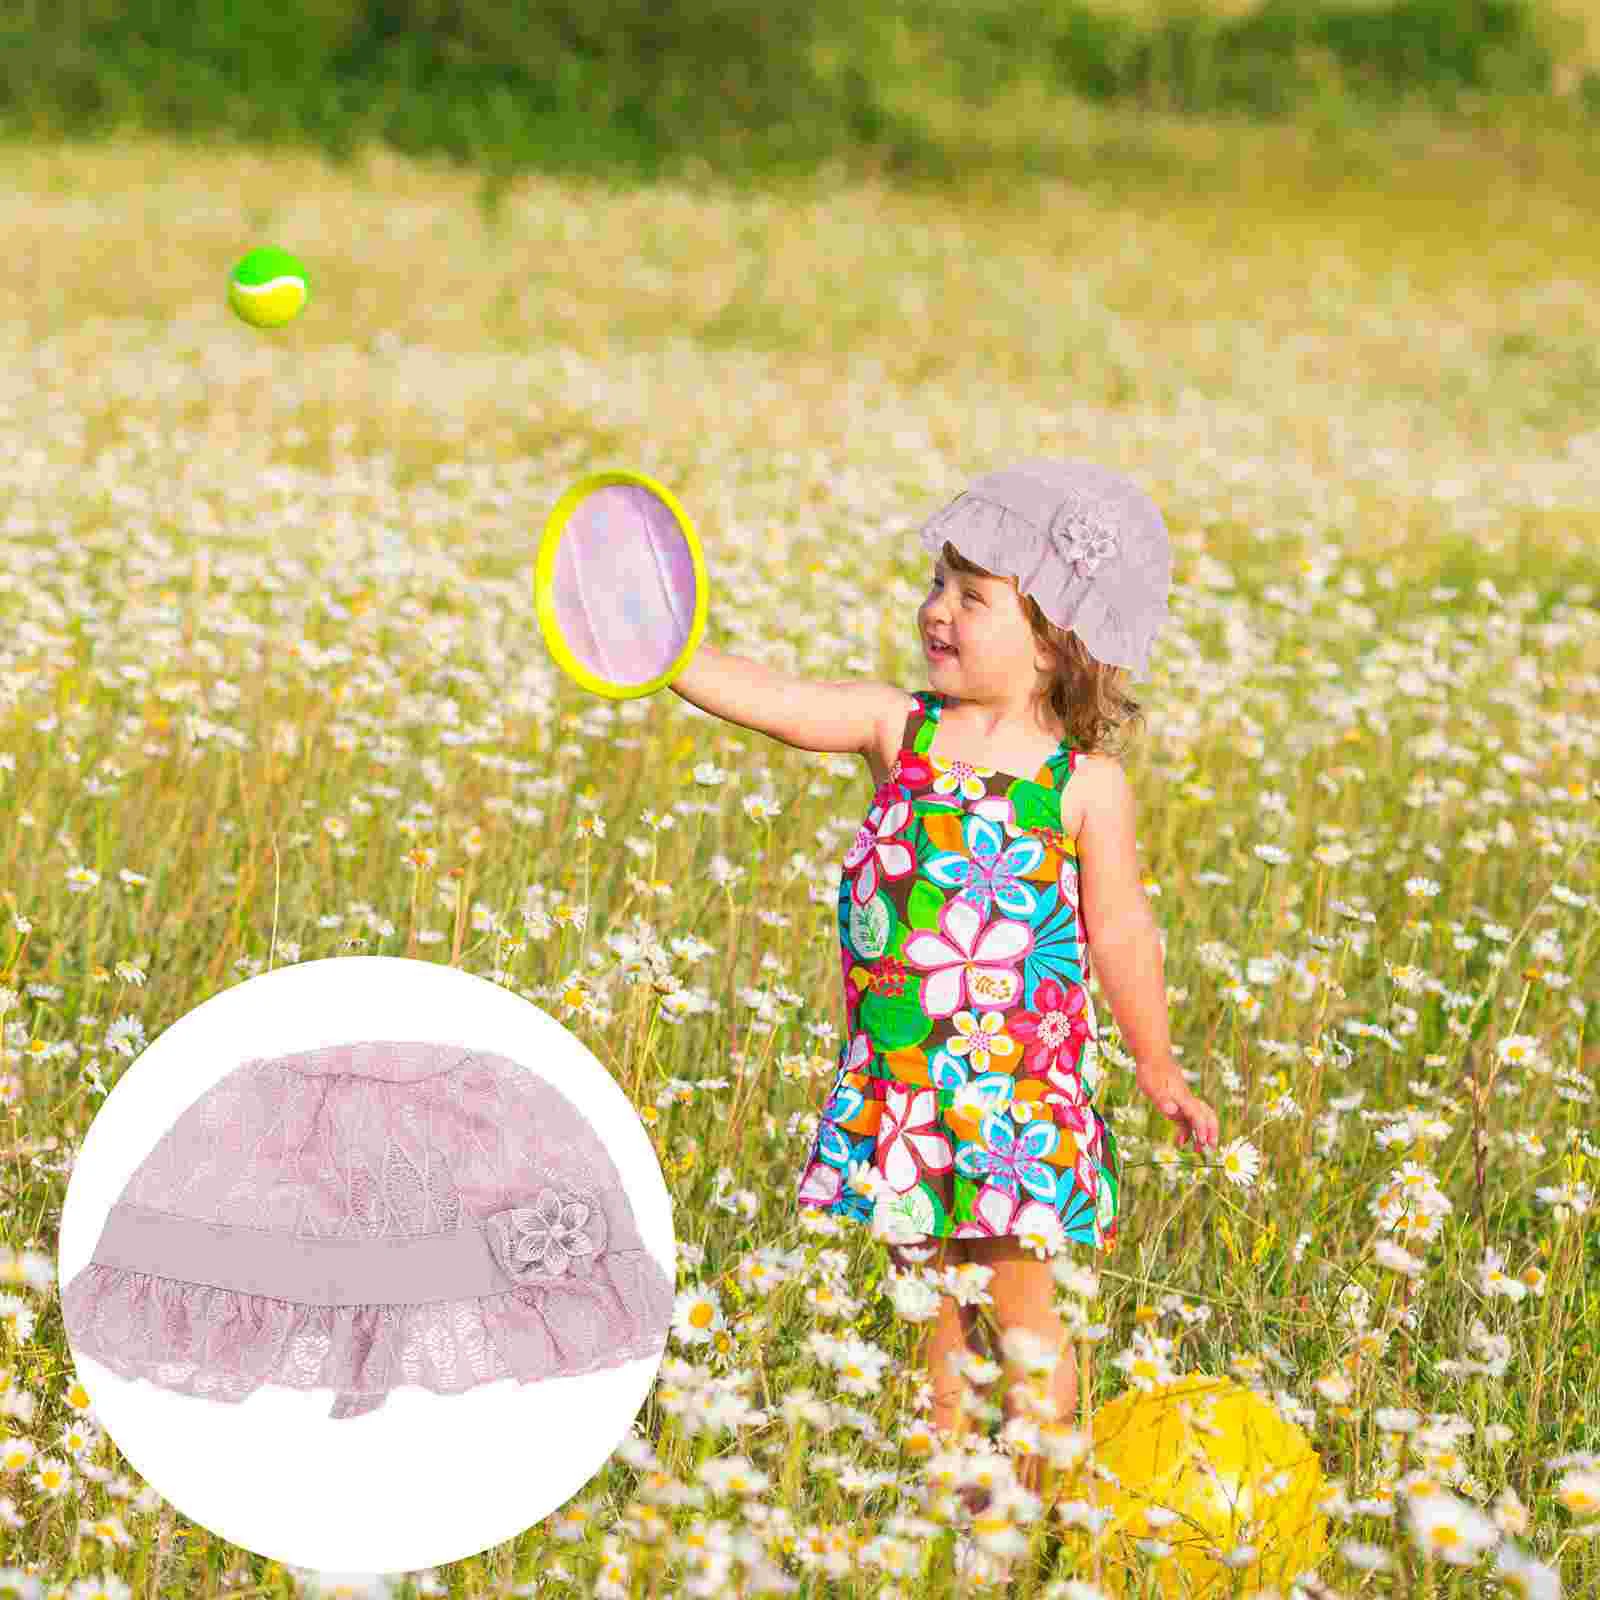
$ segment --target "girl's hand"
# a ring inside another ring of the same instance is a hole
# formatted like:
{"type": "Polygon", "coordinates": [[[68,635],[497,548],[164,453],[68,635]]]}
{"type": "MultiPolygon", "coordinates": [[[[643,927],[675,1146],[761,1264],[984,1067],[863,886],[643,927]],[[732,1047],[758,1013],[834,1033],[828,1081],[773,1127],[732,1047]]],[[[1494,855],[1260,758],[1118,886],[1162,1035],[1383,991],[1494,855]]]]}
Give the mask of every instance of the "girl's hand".
{"type": "Polygon", "coordinates": [[[1191,1093],[1181,1078],[1174,1074],[1164,1074],[1146,1079],[1142,1074],[1137,1080],[1140,1088],[1164,1115],[1180,1125],[1176,1142],[1181,1147],[1187,1142],[1197,1151],[1216,1148],[1219,1134],[1219,1119],[1210,1106],[1191,1093]]]}

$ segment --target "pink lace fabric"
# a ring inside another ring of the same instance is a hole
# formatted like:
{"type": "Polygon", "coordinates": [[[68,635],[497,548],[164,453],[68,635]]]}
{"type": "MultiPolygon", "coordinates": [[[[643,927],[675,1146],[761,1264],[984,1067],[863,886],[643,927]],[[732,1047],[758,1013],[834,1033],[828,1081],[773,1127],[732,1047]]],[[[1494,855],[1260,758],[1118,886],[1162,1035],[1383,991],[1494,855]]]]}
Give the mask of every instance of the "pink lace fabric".
{"type": "Polygon", "coordinates": [[[118,1373],[210,1400],[238,1403],[264,1384],[336,1390],[331,1416],[344,1419],[375,1410],[400,1383],[448,1394],[511,1376],[522,1383],[586,1373],[664,1353],[674,1288],[643,1242],[615,1166],[586,1118],[552,1086],[504,1056],[435,1043],[367,1041],[243,1063],[185,1110],[134,1174],[109,1217],[91,1261],[61,1293],[65,1324],[74,1348],[118,1373]]]}

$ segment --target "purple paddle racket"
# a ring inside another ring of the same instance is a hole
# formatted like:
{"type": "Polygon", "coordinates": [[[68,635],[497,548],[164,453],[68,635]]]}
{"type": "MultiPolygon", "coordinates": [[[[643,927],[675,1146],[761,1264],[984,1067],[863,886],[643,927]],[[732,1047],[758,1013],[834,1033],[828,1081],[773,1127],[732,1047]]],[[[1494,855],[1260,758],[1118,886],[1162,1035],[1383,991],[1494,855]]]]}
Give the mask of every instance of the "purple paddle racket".
{"type": "Polygon", "coordinates": [[[592,474],[566,491],[549,515],[537,553],[534,576],[536,614],[546,645],[558,665],[583,688],[612,699],[638,698],[656,692],[681,673],[703,637],[708,606],[708,580],[699,540],[687,515],[670,491],[641,473],[619,470],[592,474]]]}

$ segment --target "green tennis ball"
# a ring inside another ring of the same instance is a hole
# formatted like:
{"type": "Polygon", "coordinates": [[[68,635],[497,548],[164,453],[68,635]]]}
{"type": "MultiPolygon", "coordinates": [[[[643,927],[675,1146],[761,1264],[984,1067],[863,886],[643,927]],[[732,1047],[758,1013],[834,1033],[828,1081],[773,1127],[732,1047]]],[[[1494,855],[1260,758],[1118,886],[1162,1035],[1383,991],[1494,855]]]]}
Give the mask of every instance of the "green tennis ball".
{"type": "Polygon", "coordinates": [[[263,247],[250,251],[234,267],[229,283],[228,299],[233,311],[244,321],[256,327],[279,327],[291,321],[309,300],[309,278],[303,265],[293,254],[274,247],[263,247]]]}

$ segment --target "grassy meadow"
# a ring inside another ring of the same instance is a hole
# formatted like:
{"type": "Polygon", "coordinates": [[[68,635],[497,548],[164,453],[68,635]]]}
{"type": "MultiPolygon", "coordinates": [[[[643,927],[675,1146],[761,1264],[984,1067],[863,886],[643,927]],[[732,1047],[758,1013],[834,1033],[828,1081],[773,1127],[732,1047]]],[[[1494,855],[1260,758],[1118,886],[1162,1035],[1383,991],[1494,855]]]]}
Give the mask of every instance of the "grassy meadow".
{"type": "Polygon", "coordinates": [[[1023,96],[962,126],[1054,152],[1055,172],[987,170],[940,190],[857,169],[741,192],[706,179],[635,188],[525,174],[484,199],[475,173],[375,150],[340,168],[301,150],[219,149],[152,136],[10,148],[0,207],[12,268],[0,281],[0,714],[0,1094],[6,1115],[0,1597],[316,1596],[338,1588],[219,1541],[162,1502],[99,1428],[63,1340],[54,1270],[60,1203],[83,1131],[132,1055],[217,990],[284,963],[366,953],[457,963],[549,1009],[605,1061],[650,1127],[676,1208],[679,1308],[661,1375],[631,1438],[579,1497],[505,1545],[450,1566],[345,1588],[366,1595],[1005,1595],[1087,1600],[1100,1593],[1069,1502],[1006,1492],[976,1525],[953,1490],[983,1477],[1007,1490],[1014,1447],[1069,1461],[1074,1437],[989,1429],[965,1456],[939,1449],[918,1382],[919,1299],[862,1229],[796,1216],[791,1193],[831,1074],[841,1017],[834,902],[840,861],[870,797],[863,761],[796,751],[704,716],[669,693],[614,705],[577,692],[546,656],[531,611],[533,541],[558,493],[586,470],[632,465],[668,483],[697,520],[713,575],[710,642],[807,677],[926,682],[913,624],[927,572],[912,530],[975,474],[1034,452],[1092,456],[1134,476],[1162,506],[1175,544],[1174,618],[1136,695],[1148,722],[1128,757],[1182,1065],[1223,1120],[1217,1159],[1178,1155],[1107,1028],[1107,1107],[1127,1163],[1120,1242],[1071,1285],[1093,1406],[1164,1371],[1227,1374],[1261,1386],[1312,1439],[1329,1482],[1328,1554],[1302,1596],[1592,1595],[1600,1589],[1600,1337],[1596,995],[1600,248],[1594,139],[1519,116],[1197,124],[1023,96]],[[261,334],[229,316],[224,279],[245,248],[269,241],[303,255],[314,297],[295,325],[261,334]]]}

